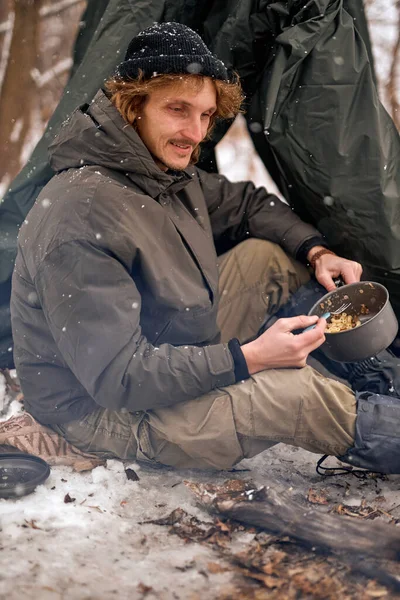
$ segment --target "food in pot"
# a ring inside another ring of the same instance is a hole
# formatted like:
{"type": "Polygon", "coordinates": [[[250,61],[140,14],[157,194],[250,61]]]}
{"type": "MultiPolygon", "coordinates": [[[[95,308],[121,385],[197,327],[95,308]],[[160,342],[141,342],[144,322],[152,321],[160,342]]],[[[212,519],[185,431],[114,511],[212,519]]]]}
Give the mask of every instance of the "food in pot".
{"type": "Polygon", "coordinates": [[[368,308],[365,304],[361,304],[360,311],[360,315],[348,315],[345,311],[337,315],[333,314],[332,315],[327,324],[326,333],[337,333],[355,328],[361,325],[359,317],[361,315],[366,315],[370,312],[368,308]]]}
{"type": "Polygon", "coordinates": [[[345,312],[338,315],[332,315],[327,325],[326,330],[327,333],[337,333],[348,330],[352,329],[361,325],[361,321],[359,320],[358,316],[353,315],[349,315],[345,312]]]}

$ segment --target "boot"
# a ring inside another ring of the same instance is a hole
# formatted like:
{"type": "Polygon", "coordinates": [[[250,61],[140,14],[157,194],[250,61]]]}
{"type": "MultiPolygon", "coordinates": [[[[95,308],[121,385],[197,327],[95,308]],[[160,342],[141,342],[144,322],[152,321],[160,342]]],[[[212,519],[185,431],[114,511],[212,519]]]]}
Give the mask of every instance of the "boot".
{"type": "Polygon", "coordinates": [[[360,467],[371,471],[390,474],[400,474],[400,404],[399,399],[381,394],[371,394],[367,392],[357,393],[357,413],[355,438],[353,447],[347,450],[343,456],[336,457],[341,461],[350,464],[354,467],[360,467]]]}

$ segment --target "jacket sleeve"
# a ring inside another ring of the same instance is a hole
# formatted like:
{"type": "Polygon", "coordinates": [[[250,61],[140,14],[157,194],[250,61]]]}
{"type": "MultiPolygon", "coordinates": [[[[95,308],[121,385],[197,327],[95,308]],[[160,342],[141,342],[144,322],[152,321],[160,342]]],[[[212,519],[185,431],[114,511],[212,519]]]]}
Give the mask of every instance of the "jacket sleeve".
{"type": "Polygon", "coordinates": [[[313,238],[321,239],[321,235],[315,228],[301,220],[288,205],[281,201],[277,196],[270,194],[262,187],[257,188],[250,182],[231,182],[225,177],[219,174],[211,174],[198,169],[199,180],[206,200],[216,246],[233,245],[249,237],[261,238],[277,243],[290,254],[295,257],[298,251],[307,240],[313,238]]]}
{"type": "Polygon", "coordinates": [[[35,283],[45,316],[56,343],[68,366],[93,399],[101,406],[116,410],[126,409],[131,412],[157,408],[183,402],[201,396],[216,387],[235,383],[234,362],[227,344],[217,344],[204,347],[161,345],[155,348],[142,334],[140,324],[141,296],[131,276],[119,261],[104,250],[86,241],[64,242],[46,256],[35,278],[35,283]]]}

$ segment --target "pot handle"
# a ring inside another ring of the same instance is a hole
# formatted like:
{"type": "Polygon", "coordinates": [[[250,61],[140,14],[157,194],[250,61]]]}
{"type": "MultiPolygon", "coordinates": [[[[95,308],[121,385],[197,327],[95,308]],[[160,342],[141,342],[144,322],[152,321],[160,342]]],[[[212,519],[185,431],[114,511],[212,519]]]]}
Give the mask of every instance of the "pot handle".
{"type": "Polygon", "coordinates": [[[341,275],[338,278],[334,279],[334,283],[337,289],[345,285],[345,282],[341,275]]]}

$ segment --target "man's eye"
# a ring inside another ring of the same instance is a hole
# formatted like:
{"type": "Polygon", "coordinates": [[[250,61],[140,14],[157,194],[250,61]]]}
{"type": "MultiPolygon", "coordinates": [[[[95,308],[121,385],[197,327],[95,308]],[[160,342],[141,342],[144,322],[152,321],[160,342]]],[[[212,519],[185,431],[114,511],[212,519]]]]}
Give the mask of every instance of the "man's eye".
{"type": "Polygon", "coordinates": [[[178,107],[170,107],[172,111],[177,112],[182,112],[182,108],[178,107]]]}

